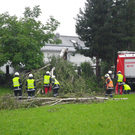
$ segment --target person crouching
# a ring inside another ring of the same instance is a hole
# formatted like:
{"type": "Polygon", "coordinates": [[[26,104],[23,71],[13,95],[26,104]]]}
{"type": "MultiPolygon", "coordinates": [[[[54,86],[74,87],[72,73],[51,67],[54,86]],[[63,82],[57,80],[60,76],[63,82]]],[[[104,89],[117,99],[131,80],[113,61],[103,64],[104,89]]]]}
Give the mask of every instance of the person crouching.
{"type": "Polygon", "coordinates": [[[26,88],[28,95],[28,99],[32,98],[31,97],[32,95],[33,99],[35,97],[36,83],[34,79],[33,80],[33,75],[31,74],[29,74],[29,79],[27,79],[26,84],[26,88]]]}
{"type": "Polygon", "coordinates": [[[131,88],[127,83],[126,85],[123,81],[123,93],[125,94],[129,94],[131,90],[131,88]]]}

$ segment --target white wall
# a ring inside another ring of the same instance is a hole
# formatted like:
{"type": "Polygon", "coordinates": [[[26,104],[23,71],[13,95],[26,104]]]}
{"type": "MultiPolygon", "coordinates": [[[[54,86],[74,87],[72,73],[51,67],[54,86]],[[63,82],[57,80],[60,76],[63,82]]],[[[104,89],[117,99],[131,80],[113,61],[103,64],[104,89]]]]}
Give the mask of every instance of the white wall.
{"type": "MultiPolygon", "coordinates": [[[[68,53],[67,58],[67,60],[77,65],[79,65],[83,62],[90,62],[91,66],[93,63],[92,61],[91,58],[83,56],[84,55],[79,54],[75,54],[75,56],[72,56],[71,53],[68,53]]],[[[49,51],[51,52],[43,52],[44,54],[44,61],[45,63],[49,62],[48,57],[51,56],[56,55],[54,56],[59,56],[60,54],[60,52],[53,52],[49,51]]],[[[0,67],[0,71],[1,69],[5,74],[6,72],[6,65],[8,64],[3,65],[5,66],[0,67]]],[[[14,69],[15,68],[9,67],[9,73],[11,74],[15,72],[14,69]]]]}
{"type": "MultiPolygon", "coordinates": [[[[5,74],[6,72],[6,65],[8,64],[3,65],[5,66],[0,67],[0,71],[1,69],[5,74]]],[[[15,73],[14,72],[14,68],[9,66],[9,74],[15,73]]]]}
{"type": "Polygon", "coordinates": [[[79,54],[75,54],[75,56],[70,55],[69,61],[78,65],[79,65],[84,62],[90,62],[88,63],[93,64],[91,58],[83,56],[84,55],[79,54]]]}
{"type": "Polygon", "coordinates": [[[50,62],[49,61],[48,57],[54,56],[52,55],[59,56],[60,54],[60,52],[55,52],[55,53],[50,51],[48,52],[43,52],[44,56],[44,60],[43,58],[44,63],[50,62]]]}
{"type": "MultiPolygon", "coordinates": [[[[84,62],[90,62],[91,66],[93,63],[91,59],[91,58],[83,56],[84,55],[79,54],[75,54],[75,56],[72,56],[71,53],[68,53],[67,58],[67,60],[75,64],[79,65],[84,62]]],[[[49,62],[48,58],[46,57],[50,56],[54,56],[52,55],[59,56],[60,54],[60,52],[54,52],[56,53],[52,52],[44,52],[44,61],[45,63],[49,62]]]]}

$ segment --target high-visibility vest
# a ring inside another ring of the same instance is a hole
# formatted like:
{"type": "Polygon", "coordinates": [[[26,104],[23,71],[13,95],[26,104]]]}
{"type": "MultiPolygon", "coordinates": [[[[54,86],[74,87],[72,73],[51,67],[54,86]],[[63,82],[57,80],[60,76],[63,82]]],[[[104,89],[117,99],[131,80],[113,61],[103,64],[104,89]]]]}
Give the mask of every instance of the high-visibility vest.
{"type": "Polygon", "coordinates": [[[19,77],[15,77],[11,80],[13,80],[13,87],[19,87],[20,85],[19,81],[19,77]]]}
{"type": "Polygon", "coordinates": [[[110,80],[109,83],[107,83],[105,84],[107,85],[107,89],[110,88],[114,88],[113,82],[109,76],[106,80],[106,82],[107,82],[107,80],[109,79],[110,80]]]}
{"type": "Polygon", "coordinates": [[[28,79],[27,82],[27,88],[30,89],[34,89],[35,88],[34,83],[34,79],[28,79]]]}
{"type": "Polygon", "coordinates": [[[123,75],[122,74],[118,74],[118,78],[117,82],[123,82],[123,75]]]}
{"type": "Polygon", "coordinates": [[[130,86],[126,84],[122,85],[124,86],[124,90],[131,90],[130,86]]]}
{"type": "Polygon", "coordinates": [[[59,89],[60,88],[59,85],[60,85],[58,81],[56,81],[58,80],[54,78],[54,85],[53,89],[59,89]]]}
{"type": "Polygon", "coordinates": [[[49,84],[50,82],[50,76],[49,75],[45,75],[44,78],[44,84],[49,84]]]}
{"type": "Polygon", "coordinates": [[[56,81],[58,80],[54,78],[55,82],[53,83],[56,84],[60,85],[58,81],[56,81]]]}

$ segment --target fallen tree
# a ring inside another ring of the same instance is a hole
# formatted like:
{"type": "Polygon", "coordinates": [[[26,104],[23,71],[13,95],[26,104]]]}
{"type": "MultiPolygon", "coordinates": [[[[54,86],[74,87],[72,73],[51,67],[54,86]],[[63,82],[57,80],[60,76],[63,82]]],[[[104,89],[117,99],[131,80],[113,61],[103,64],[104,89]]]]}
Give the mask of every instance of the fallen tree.
{"type": "MultiPolygon", "coordinates": [[[[40,97],[42,98],[36,97],[38,98],[34,98],[33,100],[33,98],[25,100],[20,101],[22,102],[26,102],[29,101],[29,102],[31,101],[33,103],[39,102],[40,104],[40,106],[49,105],[51,106],[59,104],[63,104],[76,103],[87,103],[98,102],[96,103],[100,102],[104,102],[104,100],[126,100],[129,98],[115,98],[101,97],[94,97],[80,98],[56,98],[52,97],[48,98],[44,98],[40,97]]],[[[26,98],[28,97],[23,97],[26,98]]]]}

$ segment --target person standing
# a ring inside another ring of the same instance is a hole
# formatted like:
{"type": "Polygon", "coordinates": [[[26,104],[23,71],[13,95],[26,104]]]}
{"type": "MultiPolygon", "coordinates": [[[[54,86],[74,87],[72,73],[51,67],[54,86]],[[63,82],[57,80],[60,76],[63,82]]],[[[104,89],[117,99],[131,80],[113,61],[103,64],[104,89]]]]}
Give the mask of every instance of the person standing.
{"type": "Polygon", "coordinates": [[[12,80],[13,83],[14,95],[17,100],[18,93],[19,95],[19,100],[23,99],[22,98],[22,83],[19,77],[19,73],[17,72],[15,72],[15,75],[13,79],[12,80]]]}
{"type": "Polygon", "coordinates": [[[131,88],[127,83],[126,85],[123,81],[123,93],[125,94],[129,94],[131,90],[131,88]]]}
{"type": "Polygon", "coordinates": [[[52,77],[52,81],[53,93],[54,97],[57,97],[58,93],[58,91],[60,88],[60,84],[57,79],[56,79],[54,75],[52,77]]]}
{"type": "Polygon", "coordinates": [[[44,76],[44,93],[47,94],[50,90],[51,92],[51,81],[50,72],[48,70],[44,76]]]}
{"type": "Polygon", "coordinates": [[[105,74],[105,80],[106,78],[105,82],[106,90],[105,96],[107,97],[109,93],[110,97],[114,97],[112,96],[112,92],[114,88],[113,82],[109,75],[110,74],[105,74]]]}
{"type": "Polygon", "coordinates": [[[122,71],[118,71],[116,79],[117,81],[115,89],[115,95],[117,95],[118,93],[119,88],[120,89],[119,94],[123,94],[122,93],[123,81],[123,76],[121,72],[122,71]]]}
{"type": "Polygon", "coordinates": [[[28,98],[29,100],[32,96],[34,98],[35,97],[36,83],[34,79],[33,80],[33,75],[31,74],[29,74],[29,77],[26,82],[26,89],[28,94],[28,98]]]}

